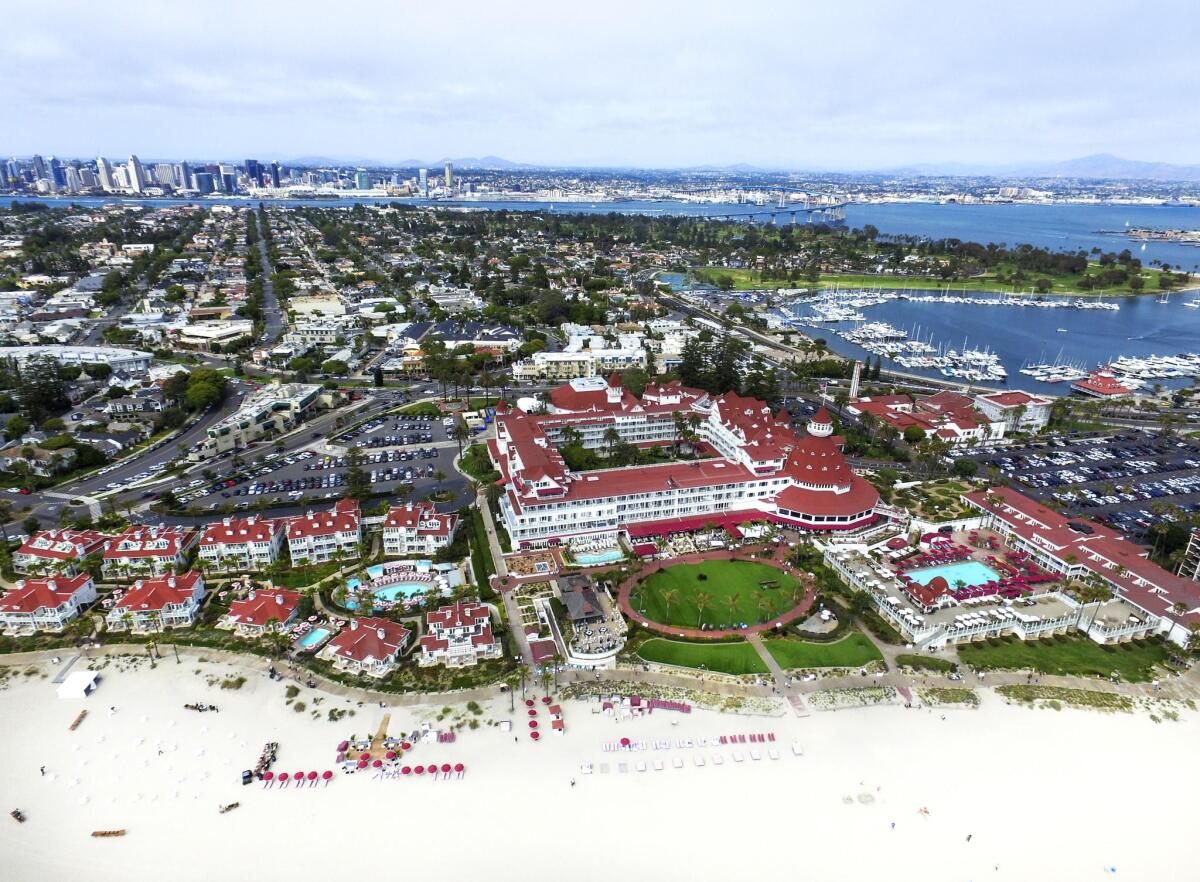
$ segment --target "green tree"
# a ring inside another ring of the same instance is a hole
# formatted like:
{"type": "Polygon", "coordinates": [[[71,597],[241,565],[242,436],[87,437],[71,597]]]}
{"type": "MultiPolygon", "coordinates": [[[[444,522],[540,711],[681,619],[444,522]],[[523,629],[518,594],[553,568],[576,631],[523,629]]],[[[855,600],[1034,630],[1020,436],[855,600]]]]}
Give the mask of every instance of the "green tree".
{"type": "Polygon", "coordinates": [[[346,453],[346,484],[347,496],[361,501],[370,495],[370,486],[368,477],[363,467],[364,458],[361,450],[357,445],[351,447],[346,453]]]}

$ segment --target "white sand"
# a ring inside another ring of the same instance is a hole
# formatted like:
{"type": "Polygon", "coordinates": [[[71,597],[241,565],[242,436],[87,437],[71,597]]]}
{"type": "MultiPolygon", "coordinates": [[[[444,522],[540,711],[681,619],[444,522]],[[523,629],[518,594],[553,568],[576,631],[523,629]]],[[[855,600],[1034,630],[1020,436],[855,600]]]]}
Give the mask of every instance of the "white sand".
{"type": "MultiPolygon", "coordinates": [[[[256,879],[349,879],[371,870],[389,879],[416,873],[450,879],[566,876],[572,880],[786,878],[923,880],[1090,879],[1196,879],[1194,861],[1185,857],[1197,787],[1197,715],[1159,725],[1140,715],[1010,708],[988,693],[981,709],[926,712],[893,707],[816,714],[806,719],[659,713],[649,719],[618,723],[577,703],[566,704],[568,735],[530,742],[522,707],[512,716],[519,740],[490,727],[460,733],[457,745],[418,745],[410,762],[465,762],[465,780],[375,780],[363,773],[304,790],[240,786],[240,770],[252,766],[266,740],[280,741],[278,771],[330,769],[338,740],[376,726],[383,710],[369,705],[338,724],[323,719],[330,706],[350,706],[344,699],[325,697],[319,722],[284,705],[283,685],[256,674],[239,692],[210,687],[187,660],[123,673],[110,666],[98,693],[84,702],[58,700],[48,679],[14,676],[0,695],[0,810],[0,878],[5,880],[256,879]],[[623,754],[603,753],[605,740],[691,737],[775,731],[781,759],[752,761],[749,744],[738,746],[746,760],[735,764],[730,747],[623,754]],[[92,829],[128,828],[124,839],[92,839],[92,829]],[[216,703],[220,714],[186,712],[189,700],[216,703]],[[75,733],[67,728],[83,706],[90,714],[75,733]],[[16,806],[30,818],[20,825],[5,815],[16,806]],[[805,757],[792,756],[791,739],[803,741],[805,757]],[[217,806],[235,801],[242,807],[219,816],[217,806]],[[579,772],[584,760],[597,764],[592,776],[579,772]]],[[[438,711],[391,711],[393,733],[438,711]]],[[[510,717],[507,698],[488,705],[482,719],[510,717]]],[[[231,673],[225,665],[202,665],[206,672],[231,673]]]]}

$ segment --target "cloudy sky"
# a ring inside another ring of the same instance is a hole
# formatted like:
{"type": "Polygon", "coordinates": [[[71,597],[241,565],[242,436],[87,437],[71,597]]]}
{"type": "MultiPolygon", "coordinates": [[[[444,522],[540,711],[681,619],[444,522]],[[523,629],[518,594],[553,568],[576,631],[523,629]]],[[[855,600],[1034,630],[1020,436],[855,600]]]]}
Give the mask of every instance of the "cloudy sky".
{"type": "Polygon", "coordinates": [[[521,2],[366,0],[263,2],[244,0],[63,2],[43,0],[0,30],[0,103],[5,109],[0,151],[12,154],[109,155],[195,159],[322,156],[390,160],[491,155],[546,164],[673,166],[745,162],[774,167],[854,170],[923,162],[1001,163],[1063,159],[1101,152],[1148,160],[1195,163],[1200,156],[1197,0],[1044,0],[1021,2],[817,0],[521,2]]]}

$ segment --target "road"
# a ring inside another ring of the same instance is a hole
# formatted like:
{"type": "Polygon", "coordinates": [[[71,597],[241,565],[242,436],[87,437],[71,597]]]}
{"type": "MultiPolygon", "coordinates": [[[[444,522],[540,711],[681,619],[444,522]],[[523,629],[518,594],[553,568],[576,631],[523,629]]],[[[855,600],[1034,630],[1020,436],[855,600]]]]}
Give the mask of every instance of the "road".
{"type": "MultiPolygon", "coordinates": [[[[268,341],[274,342],[286,328],[285,322],[274,289],[271,277],[273,269],[270,264],[265,239],[260,235],[257,242],[260,255],[263,275],[263,311],[264,329],[263,334],[268,341]]],[[[266,216],[264,212],[260,217],[266,216]]]]}

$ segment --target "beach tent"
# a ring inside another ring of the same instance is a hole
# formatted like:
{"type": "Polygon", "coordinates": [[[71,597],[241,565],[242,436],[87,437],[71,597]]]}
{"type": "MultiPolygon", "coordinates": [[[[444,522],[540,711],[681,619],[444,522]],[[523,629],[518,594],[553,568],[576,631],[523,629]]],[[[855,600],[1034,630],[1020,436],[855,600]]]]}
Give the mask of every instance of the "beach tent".
{"type": "Polygon", "coordinates": [[[98,673],[94,671],[76,671],[70,673],[62,683],[57,686],[57,697],[64,699],[79,699],[87,697],[96,688],[98,681],[98,673]]]}

